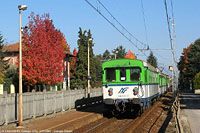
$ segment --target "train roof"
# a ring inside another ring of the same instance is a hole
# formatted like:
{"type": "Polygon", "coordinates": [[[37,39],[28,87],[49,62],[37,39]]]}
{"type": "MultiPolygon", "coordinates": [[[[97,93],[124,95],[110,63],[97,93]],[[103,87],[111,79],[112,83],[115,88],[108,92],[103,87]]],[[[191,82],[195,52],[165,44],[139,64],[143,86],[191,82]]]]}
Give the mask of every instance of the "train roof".
{"type": "Polygon", "coordinates": [[[169,78],[169,76],[163,73],[159,72],[159,76],[160,75],[166,78],[169,78]]]}
{"type": "Polygon", "coordinates": [[[146,67],[151,70],[157,72],[158,72],[158,69],[147,63],[148,62],[143,61],[144,68],[145,67],[146,67]]]}
{"type": "Polygon", "coordinates": [[[142,60],[136,59],[118,59],[114,60],[110,60],[103,63],[103,66],[110,67],[126,67],[131,66],[129,67],[136,65],[131,63],[133,62],[136,63],[138,65],[143,66],[153,71],[158,72],[158,69],[154,67],[146,62],[142,60]]]}

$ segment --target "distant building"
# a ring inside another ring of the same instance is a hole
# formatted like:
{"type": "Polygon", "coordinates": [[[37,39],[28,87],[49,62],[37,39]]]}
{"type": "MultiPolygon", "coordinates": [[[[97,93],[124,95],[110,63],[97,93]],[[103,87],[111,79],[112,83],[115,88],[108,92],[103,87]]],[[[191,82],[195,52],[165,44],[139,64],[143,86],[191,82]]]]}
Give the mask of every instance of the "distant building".
{"type": "Polygon", "coordinates": [[[3,49],[4,53],[5,51],[6,53],[4,60],[9,60],[9,62],[8,62],[10,66],[16,65],[18,59],[19,51],[19,43],[15,43],[13,44],[4,46],[3,49]]]}

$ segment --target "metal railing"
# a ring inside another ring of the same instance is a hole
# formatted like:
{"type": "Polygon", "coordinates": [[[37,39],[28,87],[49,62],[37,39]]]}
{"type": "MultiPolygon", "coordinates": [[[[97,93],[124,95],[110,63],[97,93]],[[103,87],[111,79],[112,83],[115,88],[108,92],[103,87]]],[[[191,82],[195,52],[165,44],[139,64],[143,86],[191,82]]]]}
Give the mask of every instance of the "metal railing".
{"type": "Polygon", "coordinates": [[[179,92],[175,98],[174,102],[173,102],[172,106],[171,110],[172,109],[174,120],[175,118],[176,131],[179,133],[183,133],[183,130],[180,119],[180,105],[179,94],[179,92]]]}

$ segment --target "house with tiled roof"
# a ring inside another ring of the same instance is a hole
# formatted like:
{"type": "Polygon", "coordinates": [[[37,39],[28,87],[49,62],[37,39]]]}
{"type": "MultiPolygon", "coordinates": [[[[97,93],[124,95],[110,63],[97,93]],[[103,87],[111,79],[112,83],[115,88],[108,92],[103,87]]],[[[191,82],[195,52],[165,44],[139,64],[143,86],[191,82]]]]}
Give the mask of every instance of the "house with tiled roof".
{"type": "Polygon", "coordinates": [[[10,66],[15,65],[16,65],[18,59],[19,51],[19,43],[15,43],[13,44],[7,45],[3,47],[3,51],[7,53],[6,54],[4,60],[9,60],[9,62],[8,62],[10,66]]]}

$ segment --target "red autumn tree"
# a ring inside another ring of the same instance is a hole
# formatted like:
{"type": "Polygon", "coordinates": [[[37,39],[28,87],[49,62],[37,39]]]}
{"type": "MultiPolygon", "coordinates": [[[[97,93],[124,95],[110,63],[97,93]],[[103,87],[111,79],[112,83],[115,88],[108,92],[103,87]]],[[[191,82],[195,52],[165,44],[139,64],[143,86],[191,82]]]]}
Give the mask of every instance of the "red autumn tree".
{"type": "Polygon", "coordinates": [[[127,59],[136,59],[135,55],[131,52],[131,51],[130,49],[124,58],[127,59]]]}
{"type": "Polygon", "coordinates": [[[23,69],[23,78],[28,82],[26,83],[30,85],[34,85],[37,83],[41,83],[51,85],[54,83],[57,83],[62,82],[63,78],[63,60],[65,55],[64,52],[63,43],[64,37],[62,33],[54,27],[53,22],[49,17],[49,14],[45,14],[41,17],[38,15],[34,16],[33,12],[29,17],[29,24],[28,29],[24,29],[23,34],[23,51],[22,49],[23,59],[22,63],[23,69]]]}

